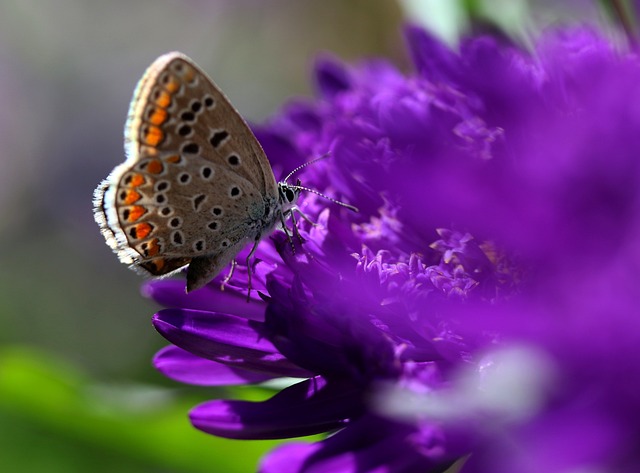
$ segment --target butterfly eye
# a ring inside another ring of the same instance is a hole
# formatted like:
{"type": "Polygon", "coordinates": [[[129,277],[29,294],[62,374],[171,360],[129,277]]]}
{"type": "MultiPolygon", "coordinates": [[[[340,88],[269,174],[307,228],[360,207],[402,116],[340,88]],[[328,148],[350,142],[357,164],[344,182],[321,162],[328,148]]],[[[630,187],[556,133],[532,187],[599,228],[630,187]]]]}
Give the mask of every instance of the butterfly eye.
{"type": "Polygon", "coordinates": [[[290,188],[286,188],[285,191],[285,197],[288,203],[289,202],[290,203],[294,201],[296,197],[296,196],[295,192],[291,189],[290,188]]]}

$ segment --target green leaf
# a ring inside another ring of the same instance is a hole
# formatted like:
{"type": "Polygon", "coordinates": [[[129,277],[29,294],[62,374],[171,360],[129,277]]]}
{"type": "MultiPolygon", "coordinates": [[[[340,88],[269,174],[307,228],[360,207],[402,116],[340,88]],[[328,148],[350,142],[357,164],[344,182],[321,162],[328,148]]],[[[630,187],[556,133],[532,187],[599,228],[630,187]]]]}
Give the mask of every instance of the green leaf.
{"type": "MultiPolygon", "coordinates": [[[[190,425],[186,414],[192,407],[207,398],[178,390],[145,386],[106,386],[97,384],[69,365],[43,352],[23,347],[5,347],[0,352],[0,438],[4,451],[0,458],[0,471],[94,472],[122,471],[204,472],[255,472],[259,458],[280,443],[273,441],[240,441],[221,439],[201,433],[190,425]]],[[[244,398],[263,399],[272,392],[262,388],[240,388],[244,398]]]]}

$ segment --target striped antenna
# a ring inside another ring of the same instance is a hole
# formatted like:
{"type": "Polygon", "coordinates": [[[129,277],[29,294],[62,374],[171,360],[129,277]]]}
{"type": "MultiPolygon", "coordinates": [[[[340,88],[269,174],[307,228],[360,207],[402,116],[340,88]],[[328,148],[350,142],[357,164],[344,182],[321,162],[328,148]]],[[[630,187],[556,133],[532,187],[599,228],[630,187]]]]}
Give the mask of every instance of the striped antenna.
{"type": "Polygon", "coordinates": [[[331,156],[329,151],[323,155],[317,158],[307,162],[297,167],[290,172],[285,178],[283,182],[291,189],[301,190],[313,193],[321,197],[351,210],[355,212],[360,211],[356,207],[346,203],[340,201],[330,197],[314,189],[308,188],[300,185],[300,181],[298,178],[296,185],[287,184],[288,179],[294,174],[305,167],[316,163],[331,156]]]}
{"type": "Polygon", "coordinates": [[[287,185],[293,189],[302,190],[313,193],[317,195],[335,203],[339,205],[349,209],[355,212],[359,211],[357,207],[351,205],[340,201],[330,197],[316,190],[302,186],[297,184],[295,185],[287,185]]]}
{"type": "Polygon", "coordinates": [[[283,182],[287,182],[290,177],[297,172],[307,166],[317,163],[317,162],[327,158],[330,156],[330,152],[328,152],[323,155],[317,158],[307,162],[293,169],[285,178],[283,182]]]}

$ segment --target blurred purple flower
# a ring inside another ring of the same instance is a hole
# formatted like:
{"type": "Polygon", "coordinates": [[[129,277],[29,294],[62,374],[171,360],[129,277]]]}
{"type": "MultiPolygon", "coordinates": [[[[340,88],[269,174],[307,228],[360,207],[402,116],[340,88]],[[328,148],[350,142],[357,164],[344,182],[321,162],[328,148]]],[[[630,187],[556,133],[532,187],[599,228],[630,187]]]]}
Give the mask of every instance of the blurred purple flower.
{"type": "Polygon", "coordinates": [[[304,184],[360,208],[355,214],[308,193],[299,206],[318,226],[298,223],[305,243],[293,251],[281,232],[259,245],[253,286],[262,292],[246,305],[246,268],[239,267],[231,285],[219,292],[219,281],[186,296],[182,280],[147,283],[145,293],[169,308],[154,315],[154,325],[172,344],[154,359],[159,371],[179,381],[203,385],[252,383],[280,377],[304,378],[264,402],[213,400],[194,408],[190,418],[196,427],[211,434],[238,439],[288,438],[332,431],[321,443],[287,443],[263,459],[261,472],[444,472],[457,461],[464,472],[515,472],[636,471],[640,465],[640,363],[636,362],[640,336],[640,63],[634,54],[620,52],[589,28],[561,29],[542,34],[533,52],[489,35],[467,39],[456,54],[418,28],[408,27],[407,38],[417,73],[407,77],[383,60],[350,67],[324,56],[316,65],[317,101],[289,103],[269,124],[255,129],[278,174],[331,149],[331,158],[305,169],[304,184]]]}

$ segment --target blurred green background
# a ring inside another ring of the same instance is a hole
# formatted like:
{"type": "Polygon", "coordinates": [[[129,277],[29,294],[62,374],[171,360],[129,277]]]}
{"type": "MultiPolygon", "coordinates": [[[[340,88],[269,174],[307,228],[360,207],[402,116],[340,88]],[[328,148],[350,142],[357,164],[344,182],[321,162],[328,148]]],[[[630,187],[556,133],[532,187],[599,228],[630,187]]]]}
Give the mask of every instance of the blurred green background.
{"type": "Polygon", "coordinates": [[[453,44],[472,19],[490,21],[516,35],[553,21],[599,18],[592,1],[582,1],[330,0],[95,0],[0,0],[0,349],[0,471],[25,472],[217,472],[254,471],[258,458],[276,443],[226,441],[203,435],[190,427],[186,412],[195,404],[209,398],[231,396],[257,400],[270,395],[266,388],[244,388],[231,391],[186,387],[165,379],[151,367],[151,356],[165,344],[149,324],[156,307],[138,294],[141,278],[121,265],[105,244],[92,217],[91,198],[94,187],[123,159],[123,124],[135,84],[151,61],[167,51],[180,50],[195,59],[217,82],[248,121],[260,122],[291,96],[313,95],[309,75],[314,55],[325,50],[347,60],[381,55],[408,69],[400,27],[406,19],[424,24],[453,44]]]}

